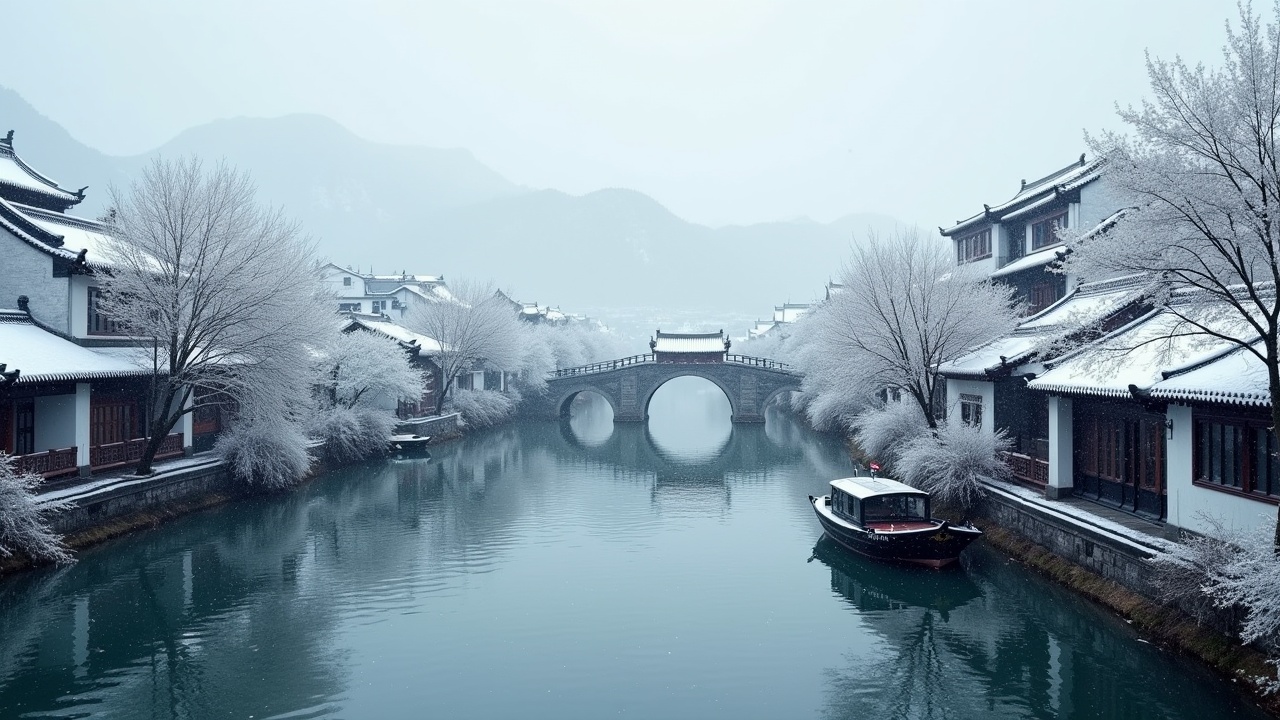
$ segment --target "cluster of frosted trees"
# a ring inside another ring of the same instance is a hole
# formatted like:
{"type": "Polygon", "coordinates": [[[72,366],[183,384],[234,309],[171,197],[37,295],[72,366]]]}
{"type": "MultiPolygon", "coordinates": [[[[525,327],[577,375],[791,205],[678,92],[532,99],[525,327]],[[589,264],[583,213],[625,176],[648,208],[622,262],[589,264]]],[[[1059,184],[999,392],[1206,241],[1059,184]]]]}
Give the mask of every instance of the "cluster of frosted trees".
{"type": "MultiPolygon", "coordinates": [[[[422,398],[425,379],[398,341],[365,331],[343,333],[320,284],[314,248],[280,212],[261,205],[248,175],[223,165],[210,168],[192,158],[151,163],[129,187],[111,191],[112,209],[106,219],[114,232],[107,251],[112,269],[103,279],[103,309],[140,339],[137,361],[150,370],[147,437],[152,438],[134,472],[149,475],[160,443],[187,414],[213,407],[232,421],[214,446],[240,480],[271,490],[300,482],[313,467],[312,447],[320,447],[328,460],[347,462],[384,452],[395,423],[395,400],[422,398]]],[[[509,305],[489,288],[464,283],[455,290],[455,300],[430,303],[410,317],[411,328],[440,342],[441,350],[432,357],[446,376],[440,403],[450,402],[472,426],[490,424],[509,416],[524,392],[544,391],[546,371],[559,365],[580,364],[612,351],[610,335],[583,327],[537,327],[518,322],[509,305]],[[453,379],[479,365],[512,371],[516,387],[512,392],[450,391],[453,379]]],[[[34,558],[61,561],[70,557],[47,523],[63,506],[34,497],[40,478],[18,471],[10,459],[0,456],[0,556],[19,550],[34,558]]]]}
{"type": "Polygon", "coordinates": [[[1006,471],[997,454],[1008,445],[1003,434],[992,435],[944,417],[938,366],[1014,328],[1019,314],[1012,290],[955,263],[953,253],[943,240],[908,231],[887,236],[870,236],[856,244],[840,276],[841,290],[796,324],[790,336],[773,348],[751,349],[790,361],[806,374],[802,391],[795,403],[815,427],[851,433],[866,457],[901,478],[967,510],[981,492],[981,478],[1001,477],[1006,471]]]}

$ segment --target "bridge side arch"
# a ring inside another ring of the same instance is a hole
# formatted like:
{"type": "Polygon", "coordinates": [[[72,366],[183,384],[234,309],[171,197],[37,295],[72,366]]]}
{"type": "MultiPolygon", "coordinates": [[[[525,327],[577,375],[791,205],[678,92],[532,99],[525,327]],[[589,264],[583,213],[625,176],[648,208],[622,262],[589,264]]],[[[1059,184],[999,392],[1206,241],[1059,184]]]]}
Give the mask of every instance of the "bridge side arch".
{"type": "Polygon", "coordinates": [[[802,393],[800,384],[798,380],[794,380],[779,386],[774,389],[765,396],[760,406],[761,412],[780,396],[786,393],[802,393]]]}
{"type": "Polygon", "coordinates": [[[609,389],[600,384],[588,382],[574,383],[570,388],[556,388],[552,407],[557,417],[569,418],[571,404],[576,397],[586,391],[600,396],[608,403],[615,418],[618,416],[620,408],[616,399],[609,389]]]}

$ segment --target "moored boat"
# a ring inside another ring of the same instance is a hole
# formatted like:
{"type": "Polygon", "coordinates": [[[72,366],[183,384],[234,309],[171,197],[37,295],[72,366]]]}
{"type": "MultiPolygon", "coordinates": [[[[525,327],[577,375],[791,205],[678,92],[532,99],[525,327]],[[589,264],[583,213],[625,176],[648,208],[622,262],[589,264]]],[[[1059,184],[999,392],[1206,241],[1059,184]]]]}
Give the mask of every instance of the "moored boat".
{"type": "Polygon", "coordinates": [[[390,452],[406,455],[418,455],[427,454],[427,447],[432,437],[413,434],[394,434],[389,438],[388,445],[390,452]]]}
{"type": "Polygon", "coordinates": [[[954,562],[967,545],[982,535],[981,531],[970,525],[952,525],[949,521],[933,518],[930,513],[930,498],[928,493],[893,480],[870,477],[854,477],[831,481],[831,495],[808,497],[826,534],[848,549],[879,559],[904,561],[940,568],[954,562]]]}

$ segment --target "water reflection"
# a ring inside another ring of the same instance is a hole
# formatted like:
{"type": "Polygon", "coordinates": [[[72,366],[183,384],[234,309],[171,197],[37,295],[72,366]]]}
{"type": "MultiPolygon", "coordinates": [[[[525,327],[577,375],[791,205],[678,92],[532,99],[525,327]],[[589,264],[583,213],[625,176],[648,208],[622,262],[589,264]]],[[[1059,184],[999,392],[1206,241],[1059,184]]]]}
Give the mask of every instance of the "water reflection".
{"type": "Polygon", "coordinates": [[[942,572],[876,563],[851,554],[825,538],[814,549],[813,556],[831,569],[831,587],[881,639],[875,653],[851,659],[848,668],[828,670],[828,718],[951,718],[964,717],[1019,718],[1097,717],[1139,718],[1259,716],[1257,711],[1202,669],[1163,657],[1158,650],[1138,640],[1125,626],[1056,587],[1026,576],[1023,569],[980,546],[966,555],[963,567],[942,572]],[[1175,675],[1201,685],[1194,697],[1168,691],[1175,675]]]}
{"type": "Polygon", "coordinates": [[[649,421],[643,424],[650,428],[652,442],[666,455],[694,462],[713,459],[719,455],[730,438],[733,426],[730,420],[732,412],[728,399],[715,384],[702,377],[676,377],[661,386],[652,396],[648,409],[649,421]]]}
{"type": "Polygon", "coordinates": [[[598,394],[588,391],[584,391],[576,396],[571,403],[568,423],[572,428],[575,441],[584,446],[598,446],[608,439],[614,430],[612,408],[606,400],[598,394]]]}
{"type": "Polygon", "coordinates": [[[1127,628],[976,546],[961,569],[944,573],[870,563],[819,537],[806,496],[851,471],[842,446],[773,411],[765,424],[709,429],[680,447],[660,441],[664,417],[613,427],[610,417],[581,413],[566,422],[506,426],[437,447],[432,458],[394,460],[331,473],[294,493],[224,506],[84,552],[79,565],[0,580],[0,717],[558,717],[869,717],[1176,717],[1257,716],[1225,686],[1137,642],[1127,628]]]}

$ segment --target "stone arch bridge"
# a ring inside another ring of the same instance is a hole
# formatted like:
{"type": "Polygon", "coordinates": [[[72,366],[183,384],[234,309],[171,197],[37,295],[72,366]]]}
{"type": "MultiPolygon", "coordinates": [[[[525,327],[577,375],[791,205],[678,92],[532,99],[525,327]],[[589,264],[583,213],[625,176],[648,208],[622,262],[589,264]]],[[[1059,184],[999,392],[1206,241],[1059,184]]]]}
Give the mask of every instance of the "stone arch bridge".
{"type": "Polygon", "coordinates": [[[615,422],[643,422],[647,420],[649,403],[654,393],[665,383],[678,377],[701,377],[718,386],[729,400],[733,423],[764,423],[764,408],[775,398],[785,392],[799,391],[802,375],[783,363],[763,358],[722,353],[713,360],[702,359],[686,361],[663,358],[661,353],[640,355],[578,367],[556,370],[548,380],[546,396],[532,402],[531,413],[538,417],[551,418],[567,416],[573,399],[582,392],[594,392],[605,398],[612,408],[615,422]]]}

